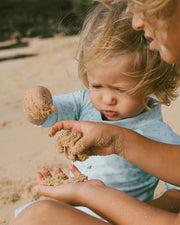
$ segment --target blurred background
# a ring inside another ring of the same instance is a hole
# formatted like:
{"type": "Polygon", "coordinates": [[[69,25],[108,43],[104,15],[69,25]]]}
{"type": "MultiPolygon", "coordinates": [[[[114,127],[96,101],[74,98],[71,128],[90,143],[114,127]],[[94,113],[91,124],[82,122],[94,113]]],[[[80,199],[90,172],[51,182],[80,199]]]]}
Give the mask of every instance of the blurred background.
{"type": "Polygon", "coordinates": [[[47,166],[51,171],[55,165],[60,166],[64,171],[68,173],[69,161],[63,154],[59,155],[55,148],[55,142],[56,138],[50,140],[48,137],[49,128],[38,128],[29,123],[24,115],[23,108],[23,99],[25,94],[28,89],[36,85],[40,85],[45,86],[50,89],[53,95],[61,94],[75,91],[82,88],[78,78],[77,67],[77,62],[75,57],[78,46],[79,38],[78,34],[88,10],[95,4],[92,0],[0,0],[0,94],[1,98],[0,105],[0,155],[0,225],[5,225],[14,215],[14,210],[30,201],[39,199],[39,195],[34,190],[36,172],[47,166]]]}
{"type": "Polygon", "coordinates": [[[73,35],[78,33],[81,27],[84,18],[86,14],[88,9],[95,3],[90,0],[0,0],[0,41],[3,41],[11,39],[16,39],[19,43],[22,37],[34,37],[39,36],[43,38],[50,37],[54,36],[54,34],[61,33],[64,35],[73,35]]]}

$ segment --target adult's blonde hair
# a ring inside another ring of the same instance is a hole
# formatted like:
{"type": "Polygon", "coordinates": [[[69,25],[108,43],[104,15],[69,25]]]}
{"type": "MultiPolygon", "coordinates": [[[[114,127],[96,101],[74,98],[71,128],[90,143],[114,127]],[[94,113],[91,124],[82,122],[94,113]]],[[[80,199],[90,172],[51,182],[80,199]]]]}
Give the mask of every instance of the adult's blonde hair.
{"type": "Polygon", "coordinates": [[[131,27],[132,18],[132,14],[127,11],[127,3],[122,2],[108,8],[101,4],[96,5],[89,13],[85,21],[81,32],[77,58],[79,62],[79,77],[88,89],[87,73],[85,64],[90,61],[98,61],[102,63],[108,59],[111,64],[111,60],[114,57],[130,54],[134,56],[133,62],[131,62],[129,71],[126,75],[137,79],[137,85],[132,89],[127,94],[144,96],[144,100],[151,96],[152,94],[156,96],[160,103],[169,105],[172,99],[174,99],[177,95],[176,90],[179,85],[180,76],[176,65],[172,65],[168,64],[162,60],[158,52],[154,52],[150,51],[148,41],[144,38],[143,31],[136,31],[131,27]]]}
{"type": "MultiPolygon", "coordinates": [[[[146,19],[150,19],[151,16],[155,16],[164,20],[169,23],[170,23],[171,20],[173,16],[174,10],[176,6],[176,2],[180,0],[128,0],[128,4],[130,9],[133,13],[138,13],[140,12],[144,14],[144,18],[146,19]]],[[[110,8],[111,7],[118,4],[125,0],[97,0],[105,5],[110,8]]]]}

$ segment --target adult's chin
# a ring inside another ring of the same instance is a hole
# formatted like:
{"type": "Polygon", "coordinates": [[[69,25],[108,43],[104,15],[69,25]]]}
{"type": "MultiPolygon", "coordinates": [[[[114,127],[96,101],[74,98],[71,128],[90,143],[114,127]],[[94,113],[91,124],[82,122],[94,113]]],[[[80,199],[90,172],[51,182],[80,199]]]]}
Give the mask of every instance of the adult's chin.
{"type": "Polygon", "coordinates": [[[180,57],[172,56],[174,55],[162,53],[160,51],[160,55],[162,59],[163,60],[169,64],[171,64],[180,63],[180,57]]]}
{"type": "Polygon", "coordinates": [[[172,51],[171,49],[164,47],[166,46],[161,45],[159,49],[160,55],[162,59],[163,60],[168,63],[170,64],[179,63],[180,61],[180,53],[176,51],[172,51]]]}

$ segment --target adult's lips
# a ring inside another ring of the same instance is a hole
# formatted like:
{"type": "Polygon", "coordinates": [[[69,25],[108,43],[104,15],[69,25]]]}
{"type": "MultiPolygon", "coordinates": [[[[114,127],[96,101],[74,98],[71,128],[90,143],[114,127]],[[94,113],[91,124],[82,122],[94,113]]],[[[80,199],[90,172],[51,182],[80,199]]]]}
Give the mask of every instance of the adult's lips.
{"type": "Polygon", "coordinates": [[[153,51],[157,51],[158,49],[157,45],[155,41],[156,40],[152,40],[149,45],[150,50],[153,51]]]}
{"type": "Polygon", "coordinates": [[[145,37],[148,41],[149,43],[149,47],[151,51],[153,51],[157,50],[156,42],[155,41],[151,36],[145,35],[145,37]]]}

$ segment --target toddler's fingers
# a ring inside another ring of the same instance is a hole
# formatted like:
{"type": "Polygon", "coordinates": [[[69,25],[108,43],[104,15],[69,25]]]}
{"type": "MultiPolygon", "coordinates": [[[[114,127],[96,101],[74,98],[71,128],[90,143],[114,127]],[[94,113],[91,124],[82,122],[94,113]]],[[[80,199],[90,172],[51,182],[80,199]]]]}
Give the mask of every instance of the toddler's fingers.
{"type": "Polygon", "coordinates": [[[39,102],[30,95],[29,96],[25,96],[24,99],[24,109],[26,113],[31,113],[29,114],[33,113],[34,110],[35,112],[38,111],[37,103],[38,104],[37,102],[39,102]]]}
{"type": "Polygon", "coordinates": [[[51,103],[50,108],[53,114],[54,113],[56,112],[56,109],[54,105],[52,104],[51,103]]]}
{"type": "Polygon", "coordinates": [[[37,86],[28,90],[24,98],[24,108],[26,113],[31,115],[33,119],[43,119],[47,117],[49,115],[57,111],[53,105],[52,96],[50,92],[47,88],[41,86],[37,86]]]}

